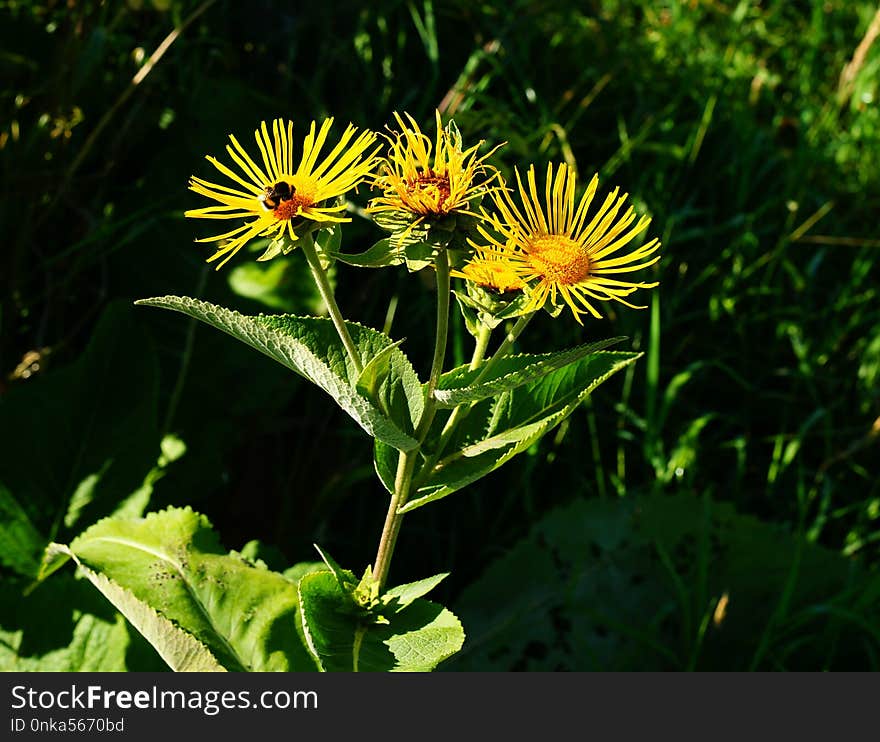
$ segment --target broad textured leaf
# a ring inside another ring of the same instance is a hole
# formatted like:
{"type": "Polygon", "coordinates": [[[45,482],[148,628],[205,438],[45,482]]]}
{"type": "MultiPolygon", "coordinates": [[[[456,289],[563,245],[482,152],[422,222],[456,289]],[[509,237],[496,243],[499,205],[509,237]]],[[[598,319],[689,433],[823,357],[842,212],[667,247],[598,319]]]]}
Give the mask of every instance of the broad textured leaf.
{"type": "MultiPolygon", "coordinates": [[[[138,301],[137,304],[160,307],[177,311],[200,320],[237,338],[305,377],[323,389],[370,435],[400,450],[409,450],[417,445],[412,433],[422,412],[424,401],[420,382],[408,359],[399,349],[393,348],[388,359],[389,371],[371,399],[365,396],[357,389],[358,377],[330,319],[286,315],[248,316],[205,302],[183,297],[169,296],[138,301]]],[[[393,343],[388,337],[377,331],[354,323],[346,323],[364,366],[393,343]]]]}
{"type": "Polygon", "coordinates": [[[604,349],[623,340],[619,337],[580,346],[563,351],[536,355],[526,354],[505,357],[499,360],[482,379],[480,369],[472,370],[465,364],[442,375],[434,395],[441,407],[452,407],[475,402],[538,379],[557,369],[573,363],[586,356],[604,349]]]}
{"type": "Polygon", "coordinates": [[[303,620],[308,646],[324,671],[430,671],[461,648],[464,640],[464,632],[458,619],[444,607],[420,598],[394,608],[389,606],[386,618],[389,623],[370,623],[369,619],[340,587],[334,576],[328,572],[308,574],[302,578],[299,589],[303,620]]]}
{"type": "Polygon", "coordinates": [[[128,670],[159,671],[167,669],[160,658],[135,630],[128,626],[122,615],[85,580],[75,578],[71,570],[30,590],[32,580],[19,580],[9,576],[0,581],[0,672],[20,671],[35,672],[119,672],[128,670]]]}
{"type": "Polygon", "coordinates": [[[278,671],[315,669],[301,640],[296,587],[282,575],[253,565],[239,555],[225,553],[206,519],[189,509],[173,508],[138,519],[105,519],[89,529],[71,543],[69,549],[81,565],[123,589],[205,645],[220,664],[228,670],[278,671]]]}
{"type": "Polygon", "coordinates": [[[49,550],[65,554],[76,561],[85,576],[142,635],[146,638],[172,670],[179,672],[224,672],[225,668],[219,664],[208,648],[162,615],[156,610],[137,598],[129,591],[121,587],[102,574],[96,573],[85,567],[71,550],[61,544],[51,544],[49,550]]]}
{"type": "MultiPolygon", "coordinates": [[[[570,415],[597,386],[640,357],[641,353],[599,351],[554,370],[535,380],[476,403],[460,425],[443,455],[430,474],[417,482],[418,487],[401,511],[407,512],[449,495],[490,473],[530,446],[570,415]]],[[[383,483],[393,482],[392,455],[377,443],[374,453],[374,463],[383,483]]],[[[429,451],[445,421],[445,416],[438,415],[426,444],[429,451]]]]}

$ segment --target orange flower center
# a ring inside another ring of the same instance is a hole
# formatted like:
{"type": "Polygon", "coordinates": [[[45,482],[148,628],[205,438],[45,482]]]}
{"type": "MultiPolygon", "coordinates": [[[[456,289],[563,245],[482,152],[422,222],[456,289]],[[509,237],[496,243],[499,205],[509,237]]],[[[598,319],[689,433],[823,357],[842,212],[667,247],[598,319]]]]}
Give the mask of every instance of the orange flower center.
{"type": "Polygon", "coordinates": [[[435,205],[438,212],[444,212],[444,206],[451,192],[448,174],[438,175],[430,168],[407,182],[407,189],[409,193],[425,197],[435,205]]]}
{"type": "Polygon", "coordinates": [[[299,208],[304,208],[313,205],[313,201],[306,197],[301,196],[298,194],[293,196],[290,200],[282,201],[273,211],[274,216],[280,220],[287,220],[297,217],[299,208]]]}
{"type": "Polygon", "coordinates": [[[298,188],[296,183],[285,180],[281,180],[276,183],[265,188],[260,200],[264,208],[272,211],[274,217],[279,220],[289,220],[298,216],[300,209],[314,205],[315,187],[310,183],[300,183],[298,188]]]}
{"type": "Polygon", "coordinates": [[[527,245],[528,261],[535,272],[558,284],[567,285],[577,284],[590,276],[591,262],[588,252],[579,244],[567,236],[550,234],[536,237],[527,245]]]}

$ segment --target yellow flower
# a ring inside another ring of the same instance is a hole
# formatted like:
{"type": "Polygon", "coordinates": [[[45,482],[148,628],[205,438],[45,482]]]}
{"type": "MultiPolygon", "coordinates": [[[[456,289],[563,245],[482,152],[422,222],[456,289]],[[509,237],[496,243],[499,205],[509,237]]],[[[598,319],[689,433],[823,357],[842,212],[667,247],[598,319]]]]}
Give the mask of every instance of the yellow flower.
{"type": "Polygon", "coordinates": [[[373,184],[383,191],[383,195],[372,200],[368,208],[371,213],[394,211],[409,212],[417,217],[414,224],[430,217],[442,217],[452,214],[467,214],[478,218],[482,215],[471,210],[472,202],[493,189],[492,184],[499,176],[497,170],[485,162],[499,147],[482,156],[477,155],[483,141],[463,151],[457,131],[442,126],[439,110],[435,112],[437,133],[435,142],[425,135],[411,116],[405,113],[408,123],[398,113],[394,114],[401,130],[388,137],[389,151],[373,184]]]}
{"type": "Polygon", "coordinates": [[[482,257],[475,257],[460,270],[453,270],[449,273],[453,276],[465,279],[480,287],[499,293],[506,293],[526,289],[526,284],[519,276],[515,268],[506,260],[495,255],[482,257]]]}
{"type": "Polygon", "coordinates": [[[210,155],[206,157],[220,172],[235,183],[237,187],[215,184],[195,176],[190,179],[189,189],[216,201],[217,205],[186,211],[184,216],[205,219],[252,219],[245,224],[225,233],[197,240],[201,242],[226,241],[208,261],[221,259],[218,269],[249,241],[259,236],[282,237],[286,231],[292,241],[296,241],[299,233],[316,228],[321,223],[351,221],[342,215],[345,207],[339,198],[363,181],[375,167],[378,147],[371,152],[366,151],[376,142],[376,134],[364,130],[354,139],[357,128],[349,124],[336,145],[319,163],[318,159],[334,119],[330,118],[323,121],[318,131],[314,120],[303,142],[302,153],[298,166],[294,161],[293,140],[293,122],[272,121],[272,137],[264,121],[254,135],[261,154],[260,165],[251,157],[232,134],[226,150],[239,169],[240,174],[210,155]]]}
{"type": "Polygon", "coordinates": [[[594,176],[575,209],[576,173],[566,164],[559,164],[554,175],[551,163],[547,171],[543,204],[538,194],[534,166],[530,167],[527,174],[528,190],[517,171],[516,176],[522,208],[518,207],[509,191],[492,194],[497,211],[487,224],[494,232],[481,225],[477,228],[489,245],[470,244],[476,249],[473,265],[492,256],[504,263],[507,270],[531,287],[526,311],[541,309],[548,300],[555,306],[559,296],[572,311],[576,320],[582,324],[580,315],[589,313],[597,318],[602,318],[592,302],[612,300],[639,309],[624,299],[638,289],[656,287],[657,283],[639,283],[617,279],[611,276],[630,273],[658,262],[660,243],[656,238],[624,254],[619,252],[649,225],[650,218],[643,216],[631,227],[636,218],[632,205],[620,216],[627,194],[618,197],[619,189],[615,188],[587,224],[587,214],[598,185],[598,176],[594,176]]]}

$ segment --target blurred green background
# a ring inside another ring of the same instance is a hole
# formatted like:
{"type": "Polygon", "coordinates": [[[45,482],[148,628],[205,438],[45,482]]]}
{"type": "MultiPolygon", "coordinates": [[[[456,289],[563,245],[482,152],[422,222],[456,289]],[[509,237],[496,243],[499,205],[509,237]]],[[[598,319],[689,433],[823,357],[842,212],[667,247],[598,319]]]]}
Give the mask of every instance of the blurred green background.
{"type": "MultiPolygon", "coordinates": [[[[609,319],[579,327],[567,316],[537,318],[519,345],[535,353],[620,334],[646,357],[601,388],[555,435],[468,490],[407,516],[391,573],[397,583],[451,570],[437,597],[459,615],[469,636],[463,652],[443,666],[448,670],[761,669],[877,669],[880,661],[880,239],[879,7],[861,0],[501,1],[254,2],[170,0],[32,2],[0,1],[0,224],[0,669],[159,669],[158,657],[91,588],[65,573],[28,592],[45,543],[69,538],[118,507],[189,505],[210,517],[227,547],[257,553],[274,567],[314,559],[313,542],[358,572],[372,559],[388,500],[373,473],[370,441],[318,390],[226,336],[174,314],[131,306],[134,299],[165,294],[190,294],[247,312],[320,312],[302,256],[257,265],[245,250],[219,273],[204,264],[213,248],[192,243],[212,226],[183,219],[183,210],[205,204],[185,188],[190,174],[214,177],[204,154],[221,155],[229,132],[245,140],[263,118],[290,117],[300,129],[321,116],[381,130],[395,111],[407,110],[430,129],[435,106],[454,118],[467,141],[507,142],[497,158],[502,169],[560,159],[627,191],[664,245],[648,312],[605,307],[609,319]]],[[[386,323],[426,375],[434,309],[430,279],[398,269],[366,271],[338,265],[334,276],[345,315],[381,329],[386,323]]],[[[382,235],[357,214],[343,235],[348,251],[360,251],[382,235]]],[[[457,317],[452,328],[452,360],[470,357],[471,340],[457,317]]]]}

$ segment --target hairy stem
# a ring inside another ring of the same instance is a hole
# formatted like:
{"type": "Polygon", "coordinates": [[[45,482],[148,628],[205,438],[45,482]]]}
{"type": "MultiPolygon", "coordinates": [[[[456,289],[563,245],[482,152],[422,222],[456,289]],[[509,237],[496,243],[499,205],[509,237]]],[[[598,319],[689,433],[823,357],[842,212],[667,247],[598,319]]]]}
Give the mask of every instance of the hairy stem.
{"type": "Polygon", "coordinates": [[[391,560],[403,518],[399,511],[406,503],[410,493],[413,473],[420,454],[420,450],[436,413],[436,402],[434,395],[444,364],[447,343],[450,297],[450,281],[448,255],[442,250],[435,261],[437,288],[437,312],[435,345],[430,374],[427,384],[425,405],[416,432],[418,444],[413,450],[399,453],[394,489],[386,516],[372,574],[381,590],[387,579],[391,560]]]}
{"type": "Polygon", "coordinates": [[[358,351],[349,333],[335,298],[334,292],[326,272],[320,262],[312,236],[308,235],[301,240],[299,244],[305,255],[320,294],[327,308],[339,336],[348,354],[356,373],[360,375],[363,370],[363,365],[358,351]]]}

